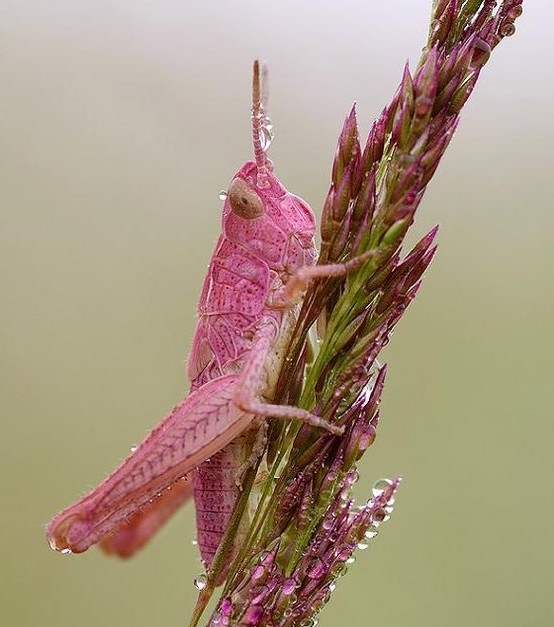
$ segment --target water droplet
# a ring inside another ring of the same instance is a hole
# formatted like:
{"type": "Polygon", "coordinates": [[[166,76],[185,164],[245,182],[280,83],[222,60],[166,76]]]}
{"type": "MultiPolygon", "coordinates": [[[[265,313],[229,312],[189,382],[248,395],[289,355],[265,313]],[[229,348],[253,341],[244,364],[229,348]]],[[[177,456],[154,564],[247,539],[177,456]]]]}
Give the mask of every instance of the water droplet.
{"type": "Polygon", "coordinates": [[[205,589],[207,586],[207,578],[205,574],[201,574],[194,579],[194,585],[197,589],[201,591],[205,589]]]}
{"type": "Polygon", "coordinates": [[[384,508],[379,508],[374,511],[373,516],[373,523],[376,527],[377,526],[383,522],[385,522],[389,520],[390,519],[390,515],[386,512],[384,508]]]}
{"type": "Polygon", "coordinates": [[[392,482],[387,479],[381,479],[376,481],[372,489],[373,497],[379,497],[388,489],[392,482]]]}
{"type": "MultiPolygon", "coordinates": [[[[71,549],[66,547],[66,548],[61,549],[60,553],[66,555],[72,554],[72,553],[71,549]]],[[[54,546],[53,548],[55,548],[54,546]]]]}
{"type": "Polygon", "coordinates": [[[360,437],[357,442],[358,448],[361,451],[365,451],[375,439],[372,433],[368,432],[367,433],[363,433],[360,437]]]}
{"type": "Polygon", "coordinates": [[[328,472],[326,477],[327,481],[332,482],[336,481],[337,477],[338,477],[338,473],[337,471],[333,469],[328,472]]]}
{"type": "Polygon", "coordinates": [[[281,589],[283,595],[287,596],[291,594],[295,590],[297,585],[298,585],[296,580],[295,579],[291,577],[284,580],[281,589]]]}
{"type": "Polygon", "coordinates": [[[136,445],[132,445],[130,448],[131,453],[135,453],[138,448],[138,446],[136,445]]]}
{"type": "Polygon", "coordinates": [[[218,197],[221,201],[225,201],[227,199],[228,195],[227,191],[225,190],[223,190],[219,192],[218,197]]]}
{"type": "Polygon", "coordinates": [[[262,115],[260,120],[261,124],[261,128],[260,139],[263,152],[267,152],[269,148],[274,137],[273,130],[273,125],[269,117],[265,115],[262,115]]]}
{"type": "Polygon", "coordinates": [[[326,570],[325,565],[322,560],[316,558],[307,572],[307,576],[311,579],[321,579],[325,574],[326,570]]]}
{"type": "Polygon", "coordinates": [[[500,26],[499,32],[502,37],[509,37],[514,35],[516,31],[515,25],[511,22],[506,22],[500,26]]]}
{"type": "Polygon", "coordinates": [[[273,139],[272,135],[268,129],[264,127],[262,127],[262,131],[261,138],[262,149],[263,149],[265,153],[269,148],[272,140],[273,139]]]}
{"type": "Polygon", "coordinates": [[[348,570],[348,567],[345,562],[341,564],[339,564],[334,568],[333,573],[333,575],[338,578],[346,574],[348,570]]]}
{"type": "Polygon", "coordinates": [[[354,556],[350,556],[346,561],[346,564],[351,565],[351,564],[355,563],[356,559],[354,556]]]}
{"type": "Polygon", "coordinates": [[[333,527],[334,526],[334,522],[332,518],[328,517],[327,517],[323,520],[322,526],[325,531],[330,531],[333,527]]]}
{"type": "Polygon", "coordinates": [[[364,533],[365,538],[369,540],[373,538],[378,535],[378,530],[375,528],[371,527],[364,533]]]}
{"type": "Polygon", "coordinates": [[[359,541],[361,542],[358,542],[357,547],[359,550],[364,550],[368,548],[368,543],[363,541],[359,541]]]}
{"type": "Polygon", "coordinates": [[[521,5],[517,5],[513,7],[507,12],[510,18],[510,19],[514,20],[521,16],[523,12],[523,9],[521,5]]]}
{"type": "Polygon", "coordinates": [[[198,544],[198,540],[197,539],[193,539],[192,541],[192,545],[195,546],[199,545],[198,544]]]}

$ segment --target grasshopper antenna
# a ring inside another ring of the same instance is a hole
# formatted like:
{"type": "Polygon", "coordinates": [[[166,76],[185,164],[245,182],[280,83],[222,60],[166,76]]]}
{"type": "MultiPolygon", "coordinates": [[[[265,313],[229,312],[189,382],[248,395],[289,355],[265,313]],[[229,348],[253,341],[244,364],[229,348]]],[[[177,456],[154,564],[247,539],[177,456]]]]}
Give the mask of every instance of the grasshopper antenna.
{"type": "Polygon", "coordinates": [[[272,139],[271,124],[267,115],[268,87],[268,69],[266,64],[260,65],[259,61],[255,60],[253,66],[252,93],[252,135],[255,161],[258,169],[258,179],[261,183],[266,177],[267,171],[272,169],[272,164],[266,154],[272,139]]]}

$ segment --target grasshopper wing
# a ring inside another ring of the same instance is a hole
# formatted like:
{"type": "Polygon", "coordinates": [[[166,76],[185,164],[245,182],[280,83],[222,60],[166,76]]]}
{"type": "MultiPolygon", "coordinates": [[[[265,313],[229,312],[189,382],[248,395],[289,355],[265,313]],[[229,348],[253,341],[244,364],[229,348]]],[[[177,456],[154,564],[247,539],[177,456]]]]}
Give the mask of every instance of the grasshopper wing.
{"type": "Polygon", "coordinates": [[[238,408],[232,401],[240,375],[232,374],[211,380],[193,392],[174,408],[125,461],[103,482],[91,492],[53,518],[47,528],[47,537],[52,547],[63,552],[82,552],[108,535],[118,532],[127,520],[131,521],[144,507],[147,518],[151,502],[158,497],[163,498],[164,493],[193,469],[225,446],[249,426],[251,415],[238,408]]]}

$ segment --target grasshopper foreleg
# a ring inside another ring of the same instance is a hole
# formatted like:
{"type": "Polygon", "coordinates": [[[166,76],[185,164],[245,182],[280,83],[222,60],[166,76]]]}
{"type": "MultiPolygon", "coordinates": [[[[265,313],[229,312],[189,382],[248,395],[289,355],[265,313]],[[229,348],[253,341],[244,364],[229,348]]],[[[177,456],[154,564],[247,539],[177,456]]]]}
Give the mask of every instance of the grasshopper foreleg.
{"type": "Polygon", "coordinates": [[[272,404],[260,400],[258,394],[264,375],[264,369],[268,355],[272,346],[272,332],[270,326],[266,326],[261,329],[238,381],[233,401],[238,408],[246,413],[271,418],[299,419],[313,426],[322,428],[336,435],[343,435],[344,428],[330,423],[318,416],[302,408],[293,406],[272,404]]]}
{"type": "Polygon", "coordinates": [[[343,263],[329,264],[301,267],[291,276],[285,286],[282,296],[284,305],[295,302],[311,281],[319,278],[336,277],[343,276],[358,269],[376,253],[372,249],[343,263]]]}

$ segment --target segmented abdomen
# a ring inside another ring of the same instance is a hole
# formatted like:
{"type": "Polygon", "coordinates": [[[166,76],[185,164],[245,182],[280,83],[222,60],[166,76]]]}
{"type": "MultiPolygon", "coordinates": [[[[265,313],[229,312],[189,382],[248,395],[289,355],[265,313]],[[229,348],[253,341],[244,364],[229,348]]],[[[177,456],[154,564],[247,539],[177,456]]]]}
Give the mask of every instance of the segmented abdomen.
{"type": "MultiPolygon", "coordinates": [[[[200,465],[193,473],[193,485],[196,511],[197,541],[203,563],[207,568],[211,565],[222,538],[228,526],[235,504],[240,492],[238,484],[241,475],[246,469],[248,456],[252,450],[252,441],[255,437],[255,428],[238,437],[227,446],[200,465]]],[[[224,559],[218,580],[223,578],[241,543],[242,530],[248,523],[248,513],[246,513],[224,559]]]]}

